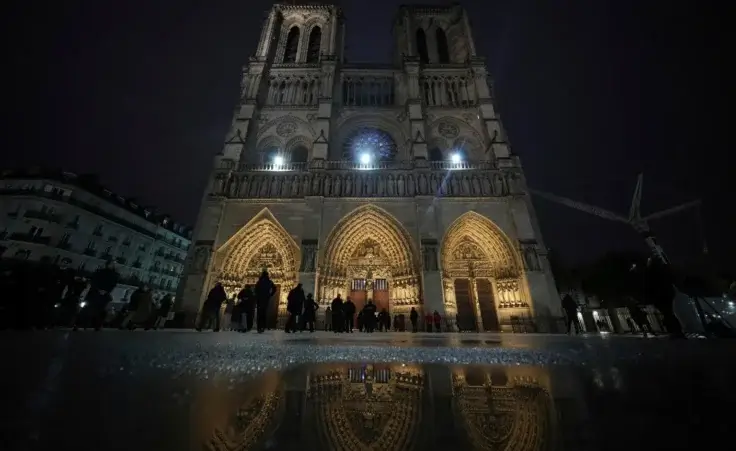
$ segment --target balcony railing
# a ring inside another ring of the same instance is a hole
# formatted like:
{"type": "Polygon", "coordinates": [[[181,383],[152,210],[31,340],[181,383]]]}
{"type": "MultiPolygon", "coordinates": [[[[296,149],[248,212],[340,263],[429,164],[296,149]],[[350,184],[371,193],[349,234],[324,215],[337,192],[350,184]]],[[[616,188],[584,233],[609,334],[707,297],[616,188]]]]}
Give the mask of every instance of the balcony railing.
{"type": "Polygon", "coordinates": [[[496,169],[492,161],[463,161],[459,162],[443,161],[413,161],[409,160],[391,161],[379,161],[365,164],[353,161],[327,160],[323,161],[317,160],[310,163],[302,162],[277,164],[273,163],[265,164],[250,164],[246,163],[239,166],[239,172],[305,172],[311,169],[328,170],[354,170],[358,171],[375,170],[404,170],[425,169],[441,171],[452,170],[491,170],[496,169]]]}
{"type": "Polygon", "coordinates": [[[34,235],[26,233],[12,233],[9,238],[12,240],[21,241],[32,243],[47,245],[50,243],[51,237],[47,236],[34,235]]]}

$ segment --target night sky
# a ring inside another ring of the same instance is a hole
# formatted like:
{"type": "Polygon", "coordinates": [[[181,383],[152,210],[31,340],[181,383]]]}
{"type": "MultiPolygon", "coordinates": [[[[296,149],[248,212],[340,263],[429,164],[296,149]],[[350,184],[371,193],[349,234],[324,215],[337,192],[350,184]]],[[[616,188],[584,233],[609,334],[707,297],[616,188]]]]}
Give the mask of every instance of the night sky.
{"type": "MultiPolygon", "coordinates": [[[[647,212],[701,197],[704,203],[702,216],[712,257],[733,268],[735,211],[734,166],[727,166],[730,140],[726,131],[726,81],[733,78],[726,45],[726,3],[706,2],[676,2],[662,9],[665,2],[597,0],[593,2],[504,0],[464,2],[470,14],[478,53],[485,56],[495,80],[496,101],[515,153],[521,156],[530,186],[626,213],[638,172],[645,171],[643,211],[647,212]]],[[[273,2],[262,0],[222,0],[204,2],[117,0],[116,1],[18,2],[5,9],[6,59],[5,124],[2,166],[40,165],[65,168],[76,173],[97,172],[109,188],[161,208],[184,222],[194,223],[213,154],[220,150],[238,96],[240,68],[255,51],[265,13],[273,2]]],[[[592,259],[607,250],[640,249],[643,243],[624,225],[612,224],[537,198],[536,205],[546,244],[570,263],[592,259]]],[[[346,17],[349,61],[389,62],[392,49],[391,22],[400,0],[341,0],[346,17]]],[[[677,260],[697,256],[702,244],[695,210],[653,223],[668,254],[677,260]]]]}

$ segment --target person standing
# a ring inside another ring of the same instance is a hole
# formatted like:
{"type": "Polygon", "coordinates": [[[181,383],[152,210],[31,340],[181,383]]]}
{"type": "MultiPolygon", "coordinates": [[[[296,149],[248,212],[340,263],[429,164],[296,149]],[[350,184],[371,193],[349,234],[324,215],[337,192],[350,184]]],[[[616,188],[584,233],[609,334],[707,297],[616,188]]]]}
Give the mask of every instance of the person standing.
{"type": "Polygon", "coordinates": [[[567,333],[570,334],[572,333],[572,326],[574,325],[577,334],[581,334],[581,328],[577,317],[578,309],[577,305],[569,293],[563,297],[562,302],[562,306],[567,318],[567,333]]]}
{"type": "MultiPolygon", "coordinates": [[[[105,318],[105,312],[107,304],[112,300],[111,293],[117,285],[119,279],[119,275],[112,261],[108,261],[104,267],[96,271],[92,277],[90,283],[90,287],[86,297],[86,312],[82,313],[89,325],[98,332],[101,328],[105,318]]],[[[79,325],[75,324],[72,330],[77,330],[79,325]]]]}
{"type": "Polygon", "coordinates": [[[316,310],[319,309],[319,306],[313,298],[312,292],[307,295],[305,302],[304,311],[303,315],[305,327],[308,327],[310,332],[314,332],[315,328],[316,314],[316,310]]]}
{"type": "Polygon", "coordinates": [[[131,295],[131,305],[135,305],[135,309],[129,312],[129,316],[127,318],[127,328],[130,330],[134,330],[137,325],[144,325],[145,329],[148,330],[150,325],[149,321],[154,307],[154,303],[152,293],[147,285],[143,285],[131,295]]]}
{"type": "Polygon", "coordinates": [[[223,313],[222,326],[222,330],[230,330],[234,306],[235,306],[235,300],[236,296],[234,294],[231,298],[227,298],[225,304],[225,308],[223,313]]]}
{"type": "Polygon", "coordinates": [[[413,307],[412,306],[410,313],[410,321],[412,325],[412,332],[415,333],[418,331],[418,321],[419,315],[415,308],[413,307]]]}
{"type": "Polygon", "coordinates": [[[432,313],[428,312],[425,315],[424,319],[425,323],[425,331],[428,332],[432,332],[433,321],[433,317],[432,313]]]}
{"type": "Polygon", "coordinates": [[[433,320],[436,332],[441,332],[441,316],[440,314],[436,309],[433,314],[433,320]]]}
{"type": "Polygon", "coordinates": [[[258,333],[263,333],[267,327],[267,311],[270,299],[276,292],[276,288],[271,280],[267,271],[263,270],[255,286],[255,295],[257,307],[257,329],[258,333]]]}
{"type": "Polygon", "coordinates": [[[376,311],[377,309],[372,300],[369,299],[363,310],[363,320],[365,328],[367,333],[371,333],[375,330],[376,322],[376,311]]]}
{"type": "Polygon", "coordinates": [[[239,292],[238,297],[242,306],[241,310],[245,318],[245,322],[241,327],[241,331],[247,332],[251,330],[253,327],[255,317],[256,305],[255,296],[250,285],[247,285],[239,292]]]}
{"type": "Polygon", "coordinates": [[[332,326],[333,332],[338,333],[343,331],[344,323],[343,316],[343,301],[339,293],[336,298],[334,298],[331,304],[332,312],[332,326]]]}
{"type": "Polygon", "coordinates": [[[332,329],[332,321],[333,317],[332,314],[332,310],[330,306],[328,306],[325,311],[325,331],[331,331],[332,329]]]}
{"type": "Polygon", "coordinates": [[[349,333],[353,333],[354,321],[355,317],[356,309],[355,305],[348,296],[343,308],[345,324],[345,331],[349,333]]]}
{"type": "Polygon", "coordinates": [[[287,300],[287,311],[289,315],[285,327],[285,333],[297,332],[297,327],[298,317],[302,315],[302,311],[305,303],[305,294],[301,282],[288,293],[287,300]]]}
{"type": "Polygon", "coordinates": [[[222,304],[227,299],[227,295],[221,283],[217,282],[214,287],[210,290],[202,308],[200,315],[200,321],[199,326],[195,329],[198,331],[202,331],[203,327],[209,328],[211,323],[214,323],[213,328],[213,332],[219,332],[220,328],[220,312],[222,304]]]}
{"type": "Polygon", "coordinates": [[[154,329],[164,328],[167,321],[170,310],[173,304],[173,298],[171,294],[166,294],[161,300],[160,305],[158,309],[158,316],[156,321],[154,325],[154,329]]]}

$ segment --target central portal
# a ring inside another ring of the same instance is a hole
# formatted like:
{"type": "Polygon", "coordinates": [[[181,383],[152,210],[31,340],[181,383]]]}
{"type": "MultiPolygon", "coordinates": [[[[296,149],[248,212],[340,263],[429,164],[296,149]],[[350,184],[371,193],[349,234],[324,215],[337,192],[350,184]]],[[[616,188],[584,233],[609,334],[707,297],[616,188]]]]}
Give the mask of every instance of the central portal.
{"type": "Polygon", "coordinates": [[[408,234],[393,216],[384,210],[372,205],[365,205],[347,214],[332,230],[327,240],[327,245],[320,264],[319,291],[320,302],[325,305],[339,294],[344,298],[348,295],[360,311],[369,299],[375,304],[379,312],[384,309],[392,315],[407,314],[413,306],[420,310],[420,282],[417,269],[417,260],[408,234]]]}

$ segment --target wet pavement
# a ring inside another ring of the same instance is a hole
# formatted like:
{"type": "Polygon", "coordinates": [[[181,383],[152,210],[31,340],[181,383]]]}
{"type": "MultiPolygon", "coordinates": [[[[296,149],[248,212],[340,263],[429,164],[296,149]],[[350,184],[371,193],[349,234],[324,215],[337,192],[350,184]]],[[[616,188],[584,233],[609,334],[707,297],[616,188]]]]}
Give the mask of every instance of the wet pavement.
{"type": "Polygon", "coordinates": [[[183,331],[76,332],[0,332],[0,349],[4,358],[0,427],[1,449],[154,450],[517,450],[702,449],[709,445],[721,448],[734,440],[731,425],[736,399],[736,345],[731,341],[647,339],[607,336],[571,337],[562,336],[487,334],[358,334],[348,335],[269,332],[264,335],[183,331]]]}

